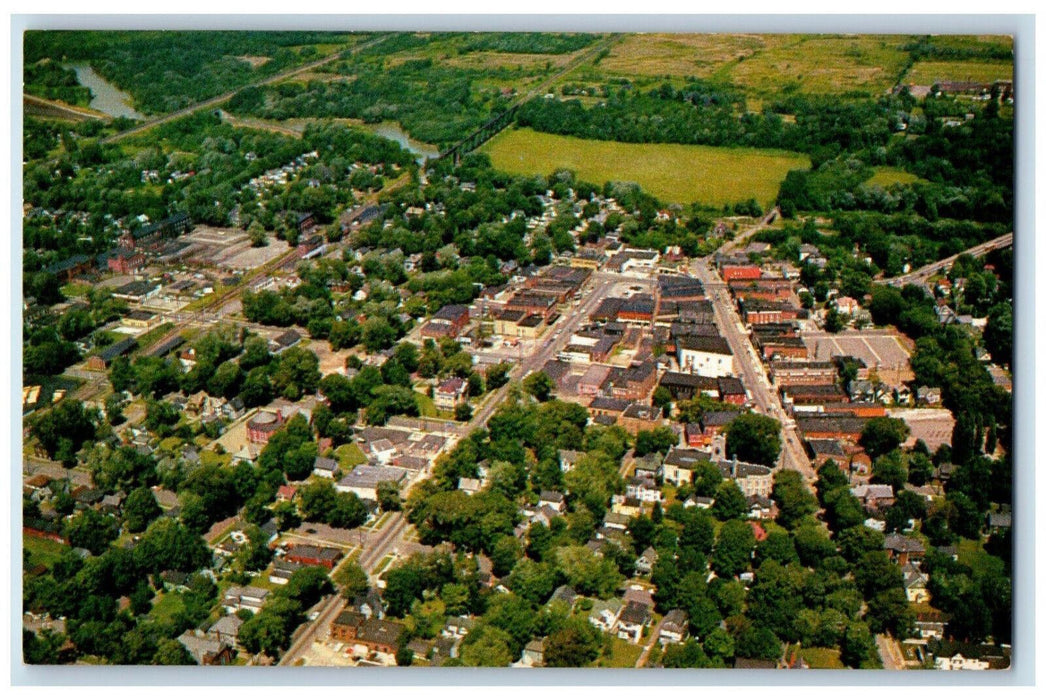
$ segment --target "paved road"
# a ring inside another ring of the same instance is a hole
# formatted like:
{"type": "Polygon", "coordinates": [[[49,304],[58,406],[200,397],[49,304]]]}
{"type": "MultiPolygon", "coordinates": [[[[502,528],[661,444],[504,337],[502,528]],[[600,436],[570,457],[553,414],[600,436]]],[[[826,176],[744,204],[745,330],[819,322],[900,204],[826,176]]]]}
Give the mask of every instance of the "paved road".
{"type": "Polygon", "coordinates": [[[882,660],[884,669],[889,670],[905,670],[907,666],[897,641],[891,637],[886,635],[878,634],[875,639],[880,656],[882,660]]]}
{"type": "Polygon", "coordinates": [[[739,247],[742,243],[746,243],[749,238],[765,228],[780,216],[779,210],[775,208],[767,213],[758,223],[736,235],[733,239],[720,246],[717,252],[722,253],[727,253],[739,247]]]}
{"type": "Polygon", "coordinates": [[[925,266],[901,276],[885,280],[885,283],[894,286],[903,286],[907,284],[924,284],[929,277],[951,266],[960,255],[968,255],[979,257],[993,250],[1013,246],[1013,233],[1011,232],[1000,237],[973,247],[963,252],[943,259],[925,266]]]}
{"type": "Polygon", "coordinates": [[[733,353],[739,374],[758,411],[782,422],[782,450],[778,466],[799,471],[809,484],[816,480],[816,474],[802,447],[795,423],[784,411],[778,394],[767,376],[764,364],[759,358],[737,312],[727,287],[706,257],[692,262],[692,271],[705,287],[706,294],[712,302],[716,322],[733,353]]]}
{"type": "Polygon", "coordinates": [[[654,646],[658,644],[660,631],[660,630],[665,618],[662,618],[650,633],[650,640],[646,646],[643,649],[634,666],[636,668],[642,668],[645,666],[654,646]]]}

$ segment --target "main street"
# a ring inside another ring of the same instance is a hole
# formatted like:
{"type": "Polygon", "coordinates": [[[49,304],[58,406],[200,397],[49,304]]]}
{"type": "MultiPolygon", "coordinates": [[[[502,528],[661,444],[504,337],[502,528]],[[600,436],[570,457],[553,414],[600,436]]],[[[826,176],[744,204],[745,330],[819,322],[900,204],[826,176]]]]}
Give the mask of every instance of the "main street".
{"type": "Polygon", "coordinates": [[[780,421],[782,425],[781,441],[783,446],[778,466],[799,471],[809,483],[816,479],[816,474],[804,450],[794,422],[784,411],[777,393],[767,376],[765,369],[738,315],[728,288],[710,263],[708,257],[693,261],[691,268],[695,277],[702,282],[707,296],[712,302],[716,323],[731,349],[740,377],[759,411],[780,421]]]}

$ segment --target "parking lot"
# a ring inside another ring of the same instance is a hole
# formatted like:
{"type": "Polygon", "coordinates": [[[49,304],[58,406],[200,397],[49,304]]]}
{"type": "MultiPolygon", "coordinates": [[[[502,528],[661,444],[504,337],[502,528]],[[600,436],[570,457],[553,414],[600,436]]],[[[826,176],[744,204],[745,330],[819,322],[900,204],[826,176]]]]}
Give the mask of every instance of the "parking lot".
{"type": "Polygon", "coordinates": [[[922,439],[927,445],[931,451],[935,450],[942,444],[950,444],[955,421],[948,409],[888,409],[887,414],[893,417],[902,419],[910,427],[911,435],[904,445],[909,447],[915,444],[916,440],[922,439]]]}
{"type": "Polygon", "coordinates": [[[899,333],[888,331],[845,331],[837,334],[818,332],[807,333],[802,336],[813,360],[825,361],[837,356],[851,356],[861,359],[870,370],[876,370],[883,382],[894,388],[914,378],[909,366],[910,348],[910,341],[899,333]]]}

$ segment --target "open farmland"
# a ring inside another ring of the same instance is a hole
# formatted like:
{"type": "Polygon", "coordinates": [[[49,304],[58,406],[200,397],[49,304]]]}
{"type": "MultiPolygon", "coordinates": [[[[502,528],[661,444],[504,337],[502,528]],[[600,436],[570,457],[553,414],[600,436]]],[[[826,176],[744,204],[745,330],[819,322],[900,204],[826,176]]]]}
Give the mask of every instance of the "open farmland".
{"type": "Polygon", "coordinates": [[[582,139],[535,132],[529,129],[515,129],[502,132],[481,149],[490,155],[495,167],[512,173],[531,174],[547,174],[559,169],[573,169],[581,179],[600,184],[609,181],[635,182],[663,201],[679,203],[700,202],[718,206],[743,201],[753,196],[764,207],[771,203],[777,195],[779,185],[789,170],[810,167],[806,156],[787,152],[671,144],[636,144],[582,139]]]}
{"type": "Polygon", "coordinates": [[[903,82],[911,84],[931,86],[935,83],[943,81],[991,83],[997,80],[1013,80],[1013,64],[1008,62],[960,61],[920,61],[915,63],[903,78],[903,82]]]}
{"type": "Polygon", "coordinates": [[[788,43],[782,43],[757,52],[732,66],[721,76],[755,94],[769,93],[780,94],[782,90],[818,94],[831,94],[862,92],[872,96],[882,94],[895,84],[908,59],[908,54],[902,49],[904,37],[882,36],[793,36],[788,43]]]}

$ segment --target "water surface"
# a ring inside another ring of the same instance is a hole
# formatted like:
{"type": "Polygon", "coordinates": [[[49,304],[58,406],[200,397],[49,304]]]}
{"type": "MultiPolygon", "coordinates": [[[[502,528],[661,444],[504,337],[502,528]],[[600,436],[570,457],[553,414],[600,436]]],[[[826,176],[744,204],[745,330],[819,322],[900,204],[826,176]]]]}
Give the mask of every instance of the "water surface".
{"type": "Polygon", "coordinates": [[[131,106],[133,100],[129,94],[120,90],[100,76],[88,64],[70,64],[68,67],[75,71],[79,83],[92,91],[92,97],[89,107],[114,117],[126,117],[134,119],[144,119],[144,115],[138,112],[131,106]]]}

